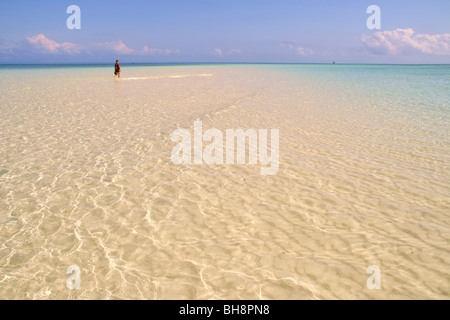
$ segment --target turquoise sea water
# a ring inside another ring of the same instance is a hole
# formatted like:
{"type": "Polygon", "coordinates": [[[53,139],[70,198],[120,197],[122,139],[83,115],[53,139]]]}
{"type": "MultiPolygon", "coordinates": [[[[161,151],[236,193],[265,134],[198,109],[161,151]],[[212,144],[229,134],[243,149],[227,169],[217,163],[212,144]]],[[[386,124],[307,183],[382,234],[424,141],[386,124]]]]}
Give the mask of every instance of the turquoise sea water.
{"type": "MultiPolygon", "coordinates": [[[[122,68],[130,70],[173,67],[236,66],[246,66],[252,68],[272,69],[294,74],[300,77],[314,79],[318,82],[322,81],[328,85],[333,84],[343,90],[356,90],[370,97],[376,94],[382,94],[386,100],[401,96],[408,100],[411,106],[423,107],[436,110],[445,110],[448,115],[450,82],[450,65],[359,65],[347,64],[343,65],[311,64],[199,64],[192,63],[152,64],[129,64],[123,63],[122,68]]],[[[4,76],[24,74],[28,71],[65,71],[75,76],[81,69],[83,73],[109,71],[114,68],[107,64],[47,64],[43,65],[35,64],[0,64],[0,71],[4,76]]]]}
{"type": "Polygon", "coordinates": [[[376,102],[382,102],[394,108],[401,107],[410,107],[414,110],[426,109],[435,111],[448,116],[450,95],[450,65],[326,65],[278,65],[273,68],[294,74],[301,78],[314,79],[324,85],[324,90],[331,84],[344,92],[355,91],[376,102]],[[402,103],[398,103],[401,99],[402,103]]]}

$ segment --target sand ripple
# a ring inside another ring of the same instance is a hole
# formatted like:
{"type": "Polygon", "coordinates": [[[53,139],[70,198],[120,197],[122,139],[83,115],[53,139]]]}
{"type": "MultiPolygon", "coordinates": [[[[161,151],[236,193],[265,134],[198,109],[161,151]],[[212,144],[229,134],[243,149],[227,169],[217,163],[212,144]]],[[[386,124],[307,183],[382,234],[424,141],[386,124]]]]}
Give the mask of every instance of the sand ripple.
{"type": "Polygon", "coordinates": [[[413,117],[404,109],[387,109],[384,104],[329,85],[326,91],[320,82],[290,77],[269,67],[205,67],[183,67],[175,73],[164,69],[135,69],[120,81],[106,81],[101,77],[103,70],[83,71],[77,79],[54,71],[43,71],[38,75],[7,75],[2,85],[0,159],[0,297],[10,299],[281,299],[449,298],[450,235],[448,194],[450,177],[448,132],[413,117]],[[176,166],[169,161],[173,146],[169,134],[176,128],[191,128],[195,119],[202,119],[204,128],[281,129],[281,166],[278,176],[261,177],[259,166],[176,166]],[[382,291],[371,291],[366,288],[366,268],[377,264],[382,270],[382,291]],[[77,264],[81,269],[81,290],[71,291],[66,288],[66,268],[77,264]]]}

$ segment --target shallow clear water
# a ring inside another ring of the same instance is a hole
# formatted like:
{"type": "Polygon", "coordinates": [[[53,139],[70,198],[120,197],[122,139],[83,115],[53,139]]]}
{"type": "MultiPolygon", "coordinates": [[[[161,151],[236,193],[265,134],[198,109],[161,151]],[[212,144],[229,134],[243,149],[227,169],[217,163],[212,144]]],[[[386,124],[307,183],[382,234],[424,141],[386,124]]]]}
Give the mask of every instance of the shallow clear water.
{"type": "Polygon", "coordinates": [[[0,298],[71,299],[280,299],[449,298],[450,165],[449,110],[450,66],[287,65],[175,65],[171,66],[123,66],[122,80],[112,80],[113,68],[104,66],[0,67],[0,113],[0,298]],[[260,176],[260,165],[176,165],[171,162],[172,142],[169,135],[177,128],[192,129],[195,120],[202,120],[204,129],[280,129],[280,169],[276,176],[260,176]],[[70,291],[66,285],[66,269],[75,264],[81,269],[81,289],[70,291]],[[381,267],[382,290],[368,290],[366,269],[372,265],[381,267]]]}

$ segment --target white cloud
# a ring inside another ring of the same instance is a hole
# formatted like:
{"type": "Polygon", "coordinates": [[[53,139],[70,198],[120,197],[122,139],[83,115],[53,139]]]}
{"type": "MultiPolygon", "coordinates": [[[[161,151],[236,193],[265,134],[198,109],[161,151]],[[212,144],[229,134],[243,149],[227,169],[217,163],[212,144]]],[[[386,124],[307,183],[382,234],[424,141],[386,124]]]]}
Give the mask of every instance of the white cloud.
{"type": "MultiPolygon", "coordinates": [[[[133,49],[129,47],[122,41],[98,42],[84,45],[84,46],[68,42],[63,43],[59,43],[46,37],[42,34],[41,34],[26,38],[28,39],[26,40],[36,48],[46,53],[59,54],[65,53],[72,54],[78,54],[83,51],[88,54],[93,55],[97,52],[102,52],[104,51],[127,55],[155,55],[166,56],[180,54],[180,50],[176,49],[174,50],[170,49],[150,48],[148,46],[144,46],[142,51],[133,49]]],[[[4,53],[8,50],[9,53],[14,47],[10,43],[7,47],[7,43],[0,43],[0,52],[4,53]]]]}
{"type": "Polygon", "coordinates": [[[212,53],[212,54],[217,56],[222,57],[224,56],[223,51],[219,48],[215,48],[212,53]]]}
{"type": "Polygon", "coordinates": [[[29,44],[30,44],[37,49],[45,53],[56,54],[78,54],[84,51],[88,51],[88,53],[99,49],[108,51],[112,51],[116,53],[123,54],[132,54],[135,50],[130,48],[122,41],[102,42],[98,42],[93,44],[89,44],[84,46],[69,42],[59,43],[46,37],[46,36],[42,34],[37,35],[26,38],[29,44]]]}
{"type": "Polygon", "coordinates": [[[231,49],[227,51],[224,52],[223,50],[219,48],[215,48],[211,54],[212,54],[219,57],[229,56],[236,55],[240,55],[242,54],[242,50],[237,48],[231,49]]]}
{"type": "Polygon", "coordinates": [[[284,42],[279,42],[278,45],[282,47],[287,48],[291,50],[293,50],[295,47],[294,43],[286,41],[282,41],[284,42]]]}
{"type": "Polygon", "coordinates": [[[361,39],[367,49],[370,53],[382,55],[405,55],[422,54],[445,55],[450,55],[450,33],[433,35],[425,34],[415,34],[415,31],[411,28],[406,29],[398,29],[391,31],[387,31],[377,32],[371,35],[362,35],[361,39]]]}
{"type": "Polygon", "coordinates": [[[298,46],[299,47],[295,48],[295,52],[300,55],[303,56],[313,55],[314,53],[315,52],[311,49],[307,48],[305,48],[298,46]]]}
{"type": "Polygon", "coordinates": [[[313,50],[309,48],[305,48],[296,44],[292,42],[286,41],[282,41],[284,42],[279,42],[278,45],[284,48],[286,48],[294,52],[299,55],[303,56],[307,56],[314,55],[314,51],[313,50]]]}
{"type": "Polygon", "coordinates": [[[130,54],[134,53],[135,50],[130,48],[122,41],[113,41],[111,42],[100,42],[95,44],[96,47],[108,50],[113,51],[116,53],[123,54],[130,54]]]}
{"type": "Polygon", "coordinates": [[[80,52],[80,48],[78,45],[69,42],[59,43],[53,40],[46,38],[43,34],[39,34],[34,36],[26,38],[28,42],[34,46],[34,47],[39,49],[47,53],[61,54],[63,53],[72,54],[76,54],[80,52]]]}
{"type": "Polygon", "coordinates": [[[236,48],[237,49],[232,49],[227,52],[228,55],[241,55],[242,53],[242,51],[241,50],[236,48]]]}
{"type": "Polygon", "coordinates": [[[175,50],[170,49],[152,48],[145,46],[144,45],[143,54],[150,55],[156,55],[165,56],[181,54],[179,49],[173,49],[175,50]]]}
{"type": "MultiPolygon", "coordinates": [[[[118,54],[131,55],[157,55],[164,56],[180,54],[180,50],[176,49],[176,50],[144,47],[142,51],[133,49],[129,47],[122,41],[99,42],[82,45],[68,42],[60,43],[53,40],[49,39],[43,34],[38,34],[38,35],[27,37],[27,42],[37,49],[44,53],[51,54],[79,54],[83,52],[90,55],[95,55],[95,53],[108,52],[113,52],[118,54]]],[[[2,41],[0,44],[0,53],[13,53],[14,49],[20,49],[17,44],[2,41]]]]}

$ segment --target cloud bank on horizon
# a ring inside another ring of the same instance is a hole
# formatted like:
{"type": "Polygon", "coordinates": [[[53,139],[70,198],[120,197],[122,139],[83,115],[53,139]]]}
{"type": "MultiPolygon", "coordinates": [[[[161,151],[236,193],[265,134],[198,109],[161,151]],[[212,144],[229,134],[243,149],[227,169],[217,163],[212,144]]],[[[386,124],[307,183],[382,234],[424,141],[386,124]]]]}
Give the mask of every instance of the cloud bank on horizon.
{"type": "MultiPolygon", "coordinates": [[[[165,4],[151,0],[141,7],[136,4],[128,5],[121,0],[111,0],[113,11],[119,10],[121,19],[113,23],[102,14],[100,5],[82,0],[78,1],[83,13],[92,13],[94,20],[87,14],[81,30],[68,31],[60,21],[66,18],[65,12],[59,10],[62,6],[52,6],[49,1],[43,0],[41,5],[50,10],[48,17],[30,16],[29,24],[18,25],[16,21],[20,5],[0,3],[0,12],[9,12],[0,22],[0,57],[0,62],[98,62],[117,58],[131,62],[327,62],[335,60],[342,62],[395,63],[450,63],[450,23],[438,18],[442,8],[450,7],[447,1],[433,0],[437,6],[433,9],[431,5],[424,6],[418,1],[399,1],[397,7],[385,0],[379,0],[384,21],[382,30],[370,30],[365,27],[367,4],[352,6],[348,0],[341,0],[340,5],[329,0],[323,0],[322,6],[301,0],[294,4],[288,0],[270,1],[260,1],[248,0],[245,4],[232,0],[226,5],[220,2],[192,0],[189,5],[179,0],[170,0],[165,4]],[[412,13],[426,15],[422,20],[412,20],[408,18],[412,13]],[[170,5],[179,4],[179,10],[167,10],[170,5]],[[155,14],[149,19],[144,8],[155,14]],[[58,28],[53,20],[59,12],[58,28]],[[393,20],[393,12],[398,12],[399,18],[393,20]],[[323,9],[323,2],[328,4],[328,10],[323,9]],[[403,14],[397,9],[409,10],[403,14]],[[436,13],[433,17],[427,16],[431,13],[436,13]],[[415,23],[421,31],[416,31],[415,23]]],[[[31,13],[21,13],[26,16],[31,13]]]]}
{"type": "Polygon", "coordinates": [[[360,38],[369,52],[378,55],[411,55],[418,54],[441,55],[450,55],[450,33],[430,35],[428,34],[415,34],[415,31],[411,28],[406,29],[398,29],[391,31],[387,31],[377,32],[371,35],[364,35],[360,38]]]}
{"type": "MultiPolygon", "coordinates": [[[[65,54],[74,56],[84,53],[94,54],[97,53],[106,52],[123,55],[171,55],[180,53],[179,49],[173,50],[169,49],[151,48],[145,46],[140,50],[136,50],[128,47],[122,40],[107,42],[96,42],[85,45],[67,42],[60,43],[48,38],[43,34],[40,34],[25,38],[30,46],[31,45],[31,51],[35,53],[61,55],[65,54]]],[[[20,43],[18,44],[11,44],[8,46],[2,48],[7,52],[15,52],[7,50],[20,49],[20,43]]],[[[30,50],[29,46],[23,45],[22,49],[26,49],[30,50]]]]}
{"type": "MultiPolygon", "coordinates": [[[[85,54],[93,56],[100,54],[117,54],[123,56],[135,57],[162,56],[177,56],[181,54],[180,49],[149,48],[146,44],[140,49],[134,49],[129,47],[121,40],[106,42],[98,42],[87,44],[80,44],[68,42],[59,43],[56,41],[48,38],[43,34],[39,34],[25,38],[27,42],[12,42],[0,44],[0,53],[4,55],[15,55],[16,52],[27,51],[33,55],[39,54],[46,55],[63,55],[76,56],[85,54]]],[[[382,55],[391,56],[431,55],[444,56],[450,56],[450,33],[430,35],[428,34],[416,34],[412,28],[404,29],[399,29],[389,31],[382,31],[371,34],[365,34],[361,35],[361,42],[364,46],[364,51],[361,47],[360,55],[373,55],[378,56],[382,55]]],[[[326,51],[316,52],[310,48],[306,48],[298,44],[287,41],[278,42],[278,46],[301,57],[307,57],[318,56],[331,58],[333,55],[326,51]]],[[[232,56],[240,56],[243,54],[242,50],[237,48],[226,50],[219,48],[214,48],[209,54],[215,57],[224,58],[232,56]]],[[[344,55],[341,51],[340,55],[344,55]]]]}

